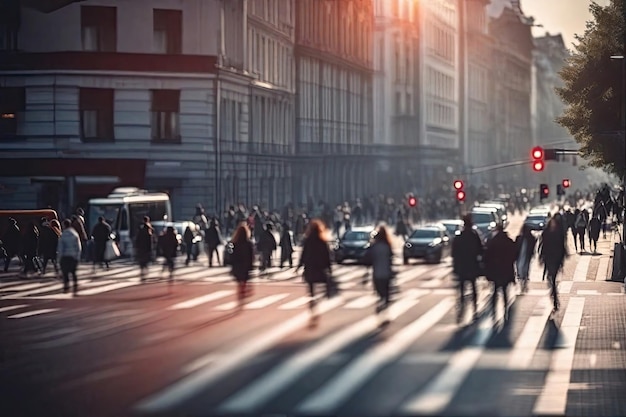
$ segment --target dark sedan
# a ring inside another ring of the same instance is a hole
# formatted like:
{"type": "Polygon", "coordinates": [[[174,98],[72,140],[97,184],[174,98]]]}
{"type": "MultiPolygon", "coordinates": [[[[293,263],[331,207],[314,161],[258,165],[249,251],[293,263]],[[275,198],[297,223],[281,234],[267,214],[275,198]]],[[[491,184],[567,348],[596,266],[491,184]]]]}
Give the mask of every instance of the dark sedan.
{"type": "Polygon", "coordinates": [[[333,248],[334,259],[336,263],[341,263],[345,260],[352,259],[352,260],[361,261],[370,245],[370,239],[372,238],[374,231],[373,229],[357,229],[355,228],[345,233],[335,244],[333,248]]]}
{"type": "Polygon", "coordinates": [[[545,214],[529,214],[524,221],[524,225],[528,225],[533,231],[542,231],[546,227],[548,220],[548,216],[545,214]]]}
{"type": "Polygon", "coordinates": [[[448,255],[450,250],[449,240],[445,227],[441,226],[426,226],[417,229],[412,233],[404,244],[403,253],[403,263],[408,265],[409,259],[424,258],[427,262],[440,263],[442,258],[448,255]]]}

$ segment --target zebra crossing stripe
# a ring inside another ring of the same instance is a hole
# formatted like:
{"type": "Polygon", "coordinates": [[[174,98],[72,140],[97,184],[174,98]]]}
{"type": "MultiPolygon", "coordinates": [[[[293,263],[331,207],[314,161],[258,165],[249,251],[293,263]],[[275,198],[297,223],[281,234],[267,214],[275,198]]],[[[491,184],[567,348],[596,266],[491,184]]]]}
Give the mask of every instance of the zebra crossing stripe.
{"type": "Polygon", "coordinates": [[[607,273],[608,269],[609,261],[610,258],[606,257],[600,259],[598,269],[596,273],[595,280],[596,281],[605,281],[607,277],[607,273]]]}
{"type": "Polygon", "coordinates": [[[120,282],[122,283],[117,283],[94,288],[85,290],[81,290],[79,286],[79,295],[94,295],[98,294],[128,287],[138,285],[140,282],[120,282]]]}
{"type": "Polygon", "coordinates": [[[53,284],[44,284],[42,287],[42,284],[38,284],[38,288],[32,290],[19,292],[4,296],[0,297],[0,299],[19,298],[27,297],[33,295],[61,290],[63,288],[63,284],[55,283],[53,284]]]}
{"type": "Polygon", "coordinates": [[[24,291],[32,289],[41,287],[42,285],[46,285],[46,283],[39,282],[35,283],[20,284],[20,281],[14,281],[9,283],[3,284],[2,288],[0,288],[1,292],[13,292],[24,291]]]}
{"type": "Polygon", "coordinates": [[[572,280],[578,282],[582,281],[586,281],[587,277],[587,273],[591,260],[591,256],[581,256],[579,259],[575,269],[574,275],[572,280]]]}
{"type": "Polygon", "coordinates": [[[42,309],[30,311],[13,315],[6,317],[9,319],[17,319],[29,317],[39,315],[45,314],[57,311],[60,309],[56,308],[51,308],[49,309],[42,309]]]}
{"type": "Polygon", "coordinates": [[[357,298],[351,301],[343,307],[349,309],[359,309],[371,306],[375,304],[378,298],[378,297],[372,294],[368,294],[357,298]]]}
{"type": "Polygon", "coordinates": [[[266,307],[287,297],[291,294],[288,293],[284,293],[280,294],[276,294],[264,297],[253,302],[249,303],[244,306],[245,309],[260,309],[266,307]]]}
{"type": "Polygon", "coordinates": [[[14,305],[2,307],[0,307],[0,313],[14,310],[29,306],[26,304],[22,304],[20,305],[14,305]]]}
{"type": "Polygon", "coordinates": [[[306,414],[332,414],[340,405],[346,399],[360,388],[367,380],[384,366],[396,359],[416,340],[443,318],[455,304],[454,298],[450,297],[444,299],[417,319],[388,339],[354,361],[345,369],[297,406],[297,411],[306,414]]]}
{"type": "Polygon", "coordinates": [[[440,414],[450,402],[461,385],[484,351],[487,342],[491,336],[493,331],[493,320],[491,315],[485,315],[480,321],[475,336],[469,346],[454,354],[448,363],[447,367],[416,396],[408,400],[406,404],[402,406],[402,413],[410,415],[421,414],[440,414]]]}
{"type": "MultiPolygon", "coordinates": [[[[303,312],[286,321],[279,323],[268,332],[264,333],[235,349],[230,351],[222,357],[220,361],[204,368],[199,369],[189,376],[178,381],[161,391],[154,394],[137,404],[135,409],[139,411],[148,412],[166,411],[198,394],[209,385],[217,381],[222,377],[266,350],[290,334],[300,329],[310,321],[310,312],[303,312]]],[[[324,314],[340,306],[344,302],[340,296],[329,300],[322,301],[318,306],[319,314],[324,314]]]]}
{"type": "MultiPolygon", "coordinates": [[[[264,403],[268,401],[303,375],[313,367],[336,352],[375,330],[378,324],[378,318],[370,316],[335,333],[303,351],[299,352],[264,376],[226,400],[218,409],[223,412],[230,413],[248,413],[253,411],[264,403]]],[[[409,310],[420,300],[410,299],[404,299],[390,306],[390,316],[395,319],[409,310]]]]}
{"type": "Polygon", "coordinates": [[[533,314],[526,323],[512,351],[509,356],[508,367],[510,369],[523,370],[529,367],[544,330],[552,309],[548,298],[545,297],[540,299],[535,308],[533,314]]]}
{"type": "Polygon", "coordinates": [[[195,307],[199,305],[219,299],[234,294],[234,290],[222,290],[224,291],[219,291],[208,294],[188,300],[175,304],[167,308],[169,310],[187,309],[195,307]]]}

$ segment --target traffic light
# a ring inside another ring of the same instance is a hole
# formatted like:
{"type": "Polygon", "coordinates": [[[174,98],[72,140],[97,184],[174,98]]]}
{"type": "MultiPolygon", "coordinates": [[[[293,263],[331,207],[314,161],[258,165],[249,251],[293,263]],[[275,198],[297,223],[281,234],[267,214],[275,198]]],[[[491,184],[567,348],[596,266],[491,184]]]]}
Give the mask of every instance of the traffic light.
{"type": "Polygon", "coordinates": [[[565,188],[569,188],[571,185],[571,181],[568,179],[563,179],[562,182],[562,187],[565,188]]]}
{"type": "Polygon", "coordinates": [[[546,198],[548,198],[549,194],[549,186],[546,184],[540,184],[540,201],[546,198]]]}
{"type": "Polygon", "coordinates": [[[537,146],[532,149],[531,154],[533,161],[532,165],[533,171],[538,172],[543,171],[543,170],[545,166],[544,158],[545,156],[543,148],[539,146],[537,146]]]}
{"type": "Polygon", "coordinates": [[[417,200],[413,195],[409,195],[408,200],[408,205],[411,207],[415,207],[417,204],[417,200]]]}
{"type": "Polygon", "coordinates": [[[464,190],[464,184],[462,180],[456,180],[453,182],[453,186],[456,191],[456,195],[457,201],[462,202],[466,201],[465,200],[466,194],[464,190]]]}

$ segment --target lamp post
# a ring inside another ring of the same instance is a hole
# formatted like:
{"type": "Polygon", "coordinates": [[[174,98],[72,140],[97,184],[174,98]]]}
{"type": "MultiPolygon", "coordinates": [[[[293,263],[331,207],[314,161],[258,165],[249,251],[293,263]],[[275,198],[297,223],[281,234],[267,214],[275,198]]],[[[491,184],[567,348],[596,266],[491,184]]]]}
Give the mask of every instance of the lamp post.
{"type": "MultiPolygon", "coordinates": [[[[619,270],[618,277],[621,279],[626,277],[626,193],[626,166],[622,175],[622,233],[621,252],[619,255],[614,252],[614,262],[620,260],[621,260],[621,265],[616,269],[614,264],[613,271],[619,270]]],[[[626,165],[626,97],[625,84],[624,79],[626,76],[624,55],[612,55],[610,60],[619,60],[621,65],[621,73],[620,80],[621,94],[620,117],[620,127],[622,135],[624,150],[624,160],[626,165]]]]}

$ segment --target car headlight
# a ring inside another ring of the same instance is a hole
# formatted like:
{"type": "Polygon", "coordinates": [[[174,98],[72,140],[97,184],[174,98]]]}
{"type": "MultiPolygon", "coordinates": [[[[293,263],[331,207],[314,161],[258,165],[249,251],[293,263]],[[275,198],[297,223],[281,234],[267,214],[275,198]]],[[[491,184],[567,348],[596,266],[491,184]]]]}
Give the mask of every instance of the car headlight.
{"type": "Polygon", "coordinates": [[[496,227],[496,223],[494,222],[490,222],[489,227],[489,229],[492,229],[496,227]]]}
{"type": "Polygon", "coordinates": [[[412,245],[410,242],[406,242],[405,244],[405,248],[409,249],[410,247],[411,249],[412,245]]]}

